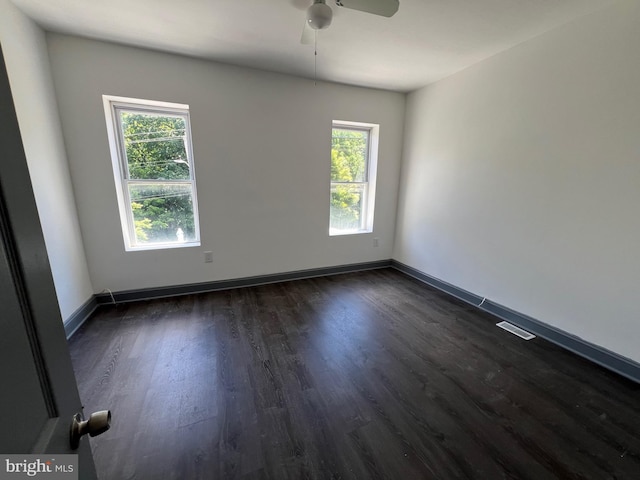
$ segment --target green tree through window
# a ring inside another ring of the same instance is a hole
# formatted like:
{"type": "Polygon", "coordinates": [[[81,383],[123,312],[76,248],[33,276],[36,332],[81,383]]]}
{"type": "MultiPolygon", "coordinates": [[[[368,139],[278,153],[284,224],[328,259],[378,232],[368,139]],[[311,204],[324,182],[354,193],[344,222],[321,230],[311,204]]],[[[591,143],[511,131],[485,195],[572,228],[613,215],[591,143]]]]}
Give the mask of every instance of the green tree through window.
{"type": "Polygon", "coordinates": [[[195,183],[191,145],[188,106],[141,100],[104,96],[105,108],[112,122],[113,129],[109,129],[109,135],[125,243],[127,250],[142,248],[161,248],[199,244],[195,183]]]}
{"type": "Polygon", "coordinates": [[[355,231],[364,229],[364,220],[368,180],[369,130],[335,127],[332,132],[331,165],[330,231],[335,232],[355,231]]]}
{"type": "MultiPolygon", "coordinates": [[[[128,170],[129,180],[190,180],[190,175],[186,144],[185,119],[181,117],[134,113],[121,111],[121,120],[128,170]]],[[[128,185],[137,243],[158,243],[193,240],[195,236],[195,228],[190,185],[159,183],[136,183],[132,182],[128,185]]]]}

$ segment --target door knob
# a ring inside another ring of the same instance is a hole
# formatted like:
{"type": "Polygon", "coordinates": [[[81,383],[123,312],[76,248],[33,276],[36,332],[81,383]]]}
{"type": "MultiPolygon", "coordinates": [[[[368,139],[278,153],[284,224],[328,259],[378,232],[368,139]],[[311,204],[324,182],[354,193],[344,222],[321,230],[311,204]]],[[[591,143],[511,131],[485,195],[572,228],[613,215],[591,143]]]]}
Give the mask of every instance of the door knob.
{"type": "Polygon", "coordinates": [[[79,446],[80,438],[88,433],[92,437],[102,434],[110,428],[111,416],[111,412],[108,410],[103,410],[91,414],[88,420],[84,420],[82,413],[78,413],[73,416],[70,433],[70,445],[73,450],[77,449],[79,446]]]}

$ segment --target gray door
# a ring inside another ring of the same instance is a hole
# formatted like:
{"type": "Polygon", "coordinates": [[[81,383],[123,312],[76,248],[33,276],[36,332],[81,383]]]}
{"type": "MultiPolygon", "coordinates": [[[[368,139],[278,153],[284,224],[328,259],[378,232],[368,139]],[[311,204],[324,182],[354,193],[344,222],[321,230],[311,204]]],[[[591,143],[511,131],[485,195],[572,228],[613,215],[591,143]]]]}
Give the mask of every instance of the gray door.
{"type": "Polygon", "coordinates": [[[80,479],[97,479],[87,437],[83,439],[78,450],[72,452],[69,441],[69,432],[73,414],[82,410],[67,345],[28,171],[3,57],[0,49],[0,386],[0,454],[53,453],[79,453],[80,479]]]}

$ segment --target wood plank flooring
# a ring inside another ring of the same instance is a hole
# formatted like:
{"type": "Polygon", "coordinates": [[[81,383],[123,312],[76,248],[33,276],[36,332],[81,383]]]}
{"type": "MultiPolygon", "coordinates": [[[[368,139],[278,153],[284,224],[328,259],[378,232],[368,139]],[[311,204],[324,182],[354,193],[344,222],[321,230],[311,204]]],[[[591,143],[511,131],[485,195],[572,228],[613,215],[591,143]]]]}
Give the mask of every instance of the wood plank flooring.
{"type": "Polygon", "coordinates": [[[114,412],[111,431],[90,440],[101,480],[160,479],[640,479],[640,386],[538,338],[526,342],[496,327],[494,318],[391,269],[384,269],[101,308],[69,341],[85,412],[109,408],[114,412]]]}

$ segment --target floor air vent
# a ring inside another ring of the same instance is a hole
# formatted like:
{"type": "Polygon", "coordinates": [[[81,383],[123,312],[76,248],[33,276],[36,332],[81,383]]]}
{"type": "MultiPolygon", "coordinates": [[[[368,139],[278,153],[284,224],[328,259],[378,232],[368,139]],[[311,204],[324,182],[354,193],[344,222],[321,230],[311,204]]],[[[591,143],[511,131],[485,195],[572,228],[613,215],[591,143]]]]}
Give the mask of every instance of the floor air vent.
{"type": "Polygon", "coordinates": [[[536,336],[510,323],[503,321],[495,325],[525,340],[529,340],[535,338],[536,336]]]}

